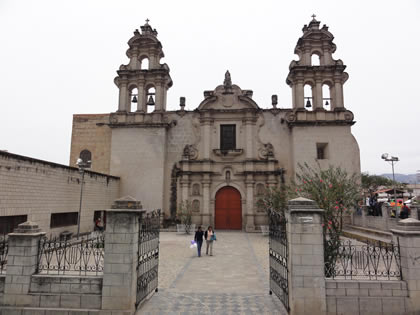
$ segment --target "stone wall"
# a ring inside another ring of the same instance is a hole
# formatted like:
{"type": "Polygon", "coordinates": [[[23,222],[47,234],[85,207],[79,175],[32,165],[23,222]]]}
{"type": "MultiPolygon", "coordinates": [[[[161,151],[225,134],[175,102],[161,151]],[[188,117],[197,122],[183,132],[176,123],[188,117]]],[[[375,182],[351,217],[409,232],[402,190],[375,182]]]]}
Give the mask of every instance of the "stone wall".
{"type": "Polygon", "coordinates": [[[102,293],[102,276],[95,277],[91,276],[65,276],[61,275],[57,276],[53,275],[32,275],[29,294],[33,296],[33,303],[31,306],[36,307],[49,308],[101,309],[102,293]]]}
{"type": "Polygon", "coordinates": [[[388,281],[338,280],[326,279],[326,286],[327,314],[340,314],[344,315],[365,314],[405,314],[407,310],[406,303],[406,299],[408,296],[407,284],[403,281],[388,281]]]}
{"type": "MultiPolygon", "coordinates": [[[[77,225],[59,227],[50,229],[51,213],[75,212],[79,211],[81,176],[77,168],[67,166],[0,151],[0,216],[28,215],[27,219],[39,223],[40,228],[48,234],[56,235],[65,230],[73,232],[77,231],[77,225]]],[[[85,176],[85,183],[83,191],[83,199],[81,221],[81,232],[87,232],[93,230],[93,215],[95,210],[103,210],[109,208],[113,201],[119,197],[119,178],[94,172],[86,171],[85,176]]]]}
{"type": "Polygon", "coordinates": [[[92,171],[109,174],[110,170],[110,160],[111,138],[111,129],[106,125],[109,121],[109,114],[79,114],[77,115],[73,115],[73,121],[71,143],[71,147],[69,165],[74,166],[82,150],[89,150],[92,154],[92,171]]]}

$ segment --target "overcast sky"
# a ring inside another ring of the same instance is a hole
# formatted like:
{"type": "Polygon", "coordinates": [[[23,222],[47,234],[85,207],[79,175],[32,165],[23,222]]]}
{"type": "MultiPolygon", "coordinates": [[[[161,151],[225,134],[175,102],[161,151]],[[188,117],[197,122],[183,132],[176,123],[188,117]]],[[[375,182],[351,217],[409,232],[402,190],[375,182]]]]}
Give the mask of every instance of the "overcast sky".
{"type": "Polygon", "coordinates": [[[420,167],[419,119],[420,115],[420,1],[254,1],[198,1],[156,1],[114,1],[0,0],[0,149],[15,153],[68,165],[73,113],[108,113],[118,110],[118,90],[113,81],[120,64],[129,62],[126,56],[127,42],[148,17],[152,27],[156,28],[166,56],[162,61],[169,65],[174,84],[168,93],[168,109],[179,109],[179,96],[186,96],[188,109],[194,109],[203,100],[203,90],[211,90],[223,82],[225,70],[229,69],[234,84],[254,91],[254,99],[261,108],[271,108],[271,94],[278,94],[280,107],[291,108],[291,89],[285,82],[290,61],[298,58],[293,52],[303,26],[309,23],[314,12],[321,24],[327,24],[335,39],[337,50],[333,58],[343,60],[350,77],[344,87],[345,107],[354,112],[356,123],[351,129],[360,146],[362,171],[368,171],[373,174],[389,173],[392,167],[380,159],[382,153],[387,152],[401,159],[396,168],[397,173],[415,173],[420,167]]]}

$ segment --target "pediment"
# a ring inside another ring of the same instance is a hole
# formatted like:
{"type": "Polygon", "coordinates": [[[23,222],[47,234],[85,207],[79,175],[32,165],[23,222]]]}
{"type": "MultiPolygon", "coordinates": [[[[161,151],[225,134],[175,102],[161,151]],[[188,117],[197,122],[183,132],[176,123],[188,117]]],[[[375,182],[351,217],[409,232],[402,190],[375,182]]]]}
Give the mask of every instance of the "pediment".
{"type": "Polygon", "coordinates": [[[238,85],[232,85],[227,88],[225,85],[218,85],[214,91],[205,91],[204,94],[205,99],[201,102],[197,109],[198,110],[230,110],[253,109],[260,109],[256,102],[252,98],[253,91],[249,90],[242,90],[238,85]]]}

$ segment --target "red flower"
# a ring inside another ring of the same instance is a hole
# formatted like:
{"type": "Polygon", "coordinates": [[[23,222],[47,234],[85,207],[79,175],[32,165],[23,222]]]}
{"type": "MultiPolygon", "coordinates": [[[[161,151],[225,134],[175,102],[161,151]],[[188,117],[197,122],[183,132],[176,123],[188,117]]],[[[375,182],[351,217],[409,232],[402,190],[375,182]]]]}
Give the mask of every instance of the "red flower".
{"type": "Polygon", "coordinates": [[[340,208],[338,206],[334,206],[336,207],[334,208],[338,210],[340,208]]]}
{"type": "Polygon", "coordinates": [[[321,178],[320,182],[322,183],[323,181],[321,178]]]}
{"type": "Polygon", "coordinates": [[[331,184],[329,184],[329,188],[332,188],[334,186],[331,184]]]}

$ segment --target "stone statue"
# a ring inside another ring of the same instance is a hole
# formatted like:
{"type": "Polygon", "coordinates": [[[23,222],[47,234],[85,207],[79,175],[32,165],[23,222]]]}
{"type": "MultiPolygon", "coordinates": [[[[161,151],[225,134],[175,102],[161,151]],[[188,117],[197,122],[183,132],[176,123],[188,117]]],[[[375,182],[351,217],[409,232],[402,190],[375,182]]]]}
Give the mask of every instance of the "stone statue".
{"type": "Polygon", "coordinates": [[[231,76],[229,71],[226,71],[225,76],[224,85],[225,89],[231,89],[232,87],[232,83],[231,76]]]}

